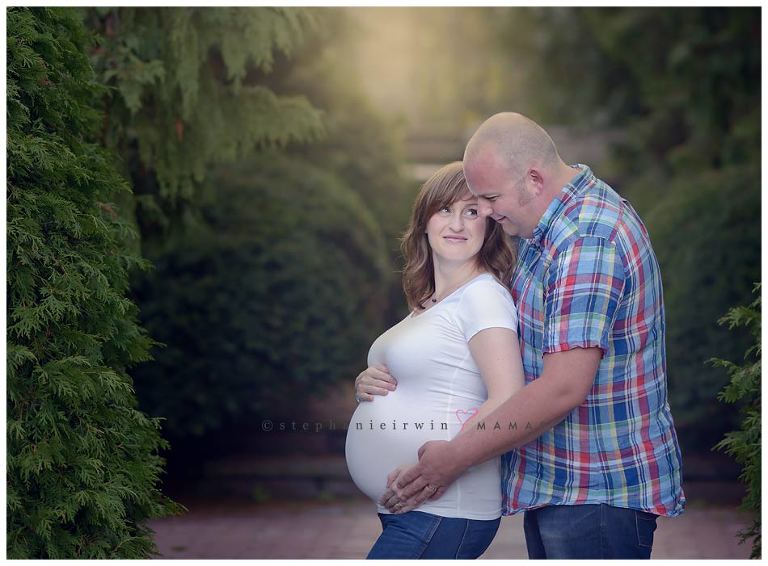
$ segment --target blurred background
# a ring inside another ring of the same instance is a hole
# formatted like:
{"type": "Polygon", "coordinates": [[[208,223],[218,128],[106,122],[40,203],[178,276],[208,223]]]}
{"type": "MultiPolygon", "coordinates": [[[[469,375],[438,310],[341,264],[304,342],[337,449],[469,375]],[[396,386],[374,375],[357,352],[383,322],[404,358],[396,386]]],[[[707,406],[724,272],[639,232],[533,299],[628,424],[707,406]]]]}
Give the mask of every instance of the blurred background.
{"type": "Polygon", "coordinates": [[[408,312],[400,288],[398,243],[416,190],[439,165],[461,158],[466,141],[482,120],[499,111],[519,111],[548,129],[567,163],[585,163],[634,205],[647,224],[662,270],[666,302],[669,395],[684,459],[684,485],[690,508],[736,507],[745,493],[738,462],[713,446],[741,425],[740,403],[724,403],[717,396],[729,381],[728,371],[708,361],[714,357],[741,363],[754,340],[748,329],[717,324],[731,307],[751,304],[760,274],[760,8],[126,8],[82,8],[85,25],[99,36],[89,55],[100,80],[110,87],[104,98],[103,144],[117,152],[134,192],[113,205],[141,234],[134,251],[152,262],[154,270],[132,274],[131,298],[139,305],[141,324],[156,343],[152,360],[130,369],[142,411],[163,418],[162,435],[170,441],[163,491],[194,511],[229,501],[269,507],[283,501],[331,502],[361,497],[345,472],[345,427],[354,410],[353,379],[364,368],[370,342],[408,312]]]}

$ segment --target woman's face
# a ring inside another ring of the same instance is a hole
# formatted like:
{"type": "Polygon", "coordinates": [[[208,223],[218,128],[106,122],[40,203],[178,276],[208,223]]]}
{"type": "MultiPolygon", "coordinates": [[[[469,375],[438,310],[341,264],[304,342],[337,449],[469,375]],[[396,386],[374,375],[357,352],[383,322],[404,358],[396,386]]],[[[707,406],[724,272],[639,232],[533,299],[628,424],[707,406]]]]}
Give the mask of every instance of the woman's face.
{"type": "Polygon", "coordinates": [[[462,199],[455,202],[434,213],[427,223],[426,231],[430,245],[436,260],[447,262],[454,262],[463,263],[474,259],[482,247],[486,231],[487,221],[485,217],[480,217],[478,213],[478,202],[476,197],[467,192],[462,199]]]}

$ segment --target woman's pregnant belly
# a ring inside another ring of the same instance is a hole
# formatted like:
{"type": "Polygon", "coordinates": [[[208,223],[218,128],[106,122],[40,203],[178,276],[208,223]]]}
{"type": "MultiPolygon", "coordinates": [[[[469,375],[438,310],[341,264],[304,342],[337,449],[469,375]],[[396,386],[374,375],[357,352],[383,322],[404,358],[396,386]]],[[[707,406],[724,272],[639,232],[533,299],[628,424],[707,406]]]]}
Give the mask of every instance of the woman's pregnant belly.
{"type": "Polygon", "coordinates": [[[372,402],[360,402],[352,417],[347,432],[345,449],[347,466],[354,482],[361,491],[375,502],[386,489],[387,476],[396,466],[417,464],[418,460],[418,450],[426,442],[432,440],[448,440],[458,433],[461,424],[458,420],[454,423],[445,409],[410,403],[402,390],[376,397],[372,402]]]}

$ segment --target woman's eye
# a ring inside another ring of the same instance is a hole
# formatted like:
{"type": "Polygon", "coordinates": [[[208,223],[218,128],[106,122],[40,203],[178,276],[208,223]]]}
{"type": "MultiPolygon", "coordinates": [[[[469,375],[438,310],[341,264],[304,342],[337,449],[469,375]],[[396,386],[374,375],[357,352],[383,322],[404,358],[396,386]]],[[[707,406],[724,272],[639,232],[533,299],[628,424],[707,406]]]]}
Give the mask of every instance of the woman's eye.
{"type": "Polygon", "coordinates": [[[440,213],[450,213],[450,207],[446,206],[439,210],[440,213]]]}
{"type": "Polygon", "coordinates": [[[465,210],[465,215],[469,216],[470,217],[476,217],[478,216],[478,212],[477,209],[472,208],[470,209],[465,210]]]}

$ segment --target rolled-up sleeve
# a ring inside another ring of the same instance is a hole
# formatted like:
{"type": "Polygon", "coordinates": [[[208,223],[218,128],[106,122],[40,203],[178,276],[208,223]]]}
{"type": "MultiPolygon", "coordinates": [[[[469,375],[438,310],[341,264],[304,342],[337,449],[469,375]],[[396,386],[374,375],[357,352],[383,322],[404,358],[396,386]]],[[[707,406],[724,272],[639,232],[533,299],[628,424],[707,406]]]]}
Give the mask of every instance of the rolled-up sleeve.
{"type": "Polygon", "coordinates": [[[582,237],[575,240],[554,258],[546,274],[544,293],[544,308],[545,312],[543,353],[550,353],[579,348],[600,347],[604,356],[609,349],[611,332],[624,291],[626,278],[623,263],[615,244],[607,239],[592,237],[582,237]]]}

